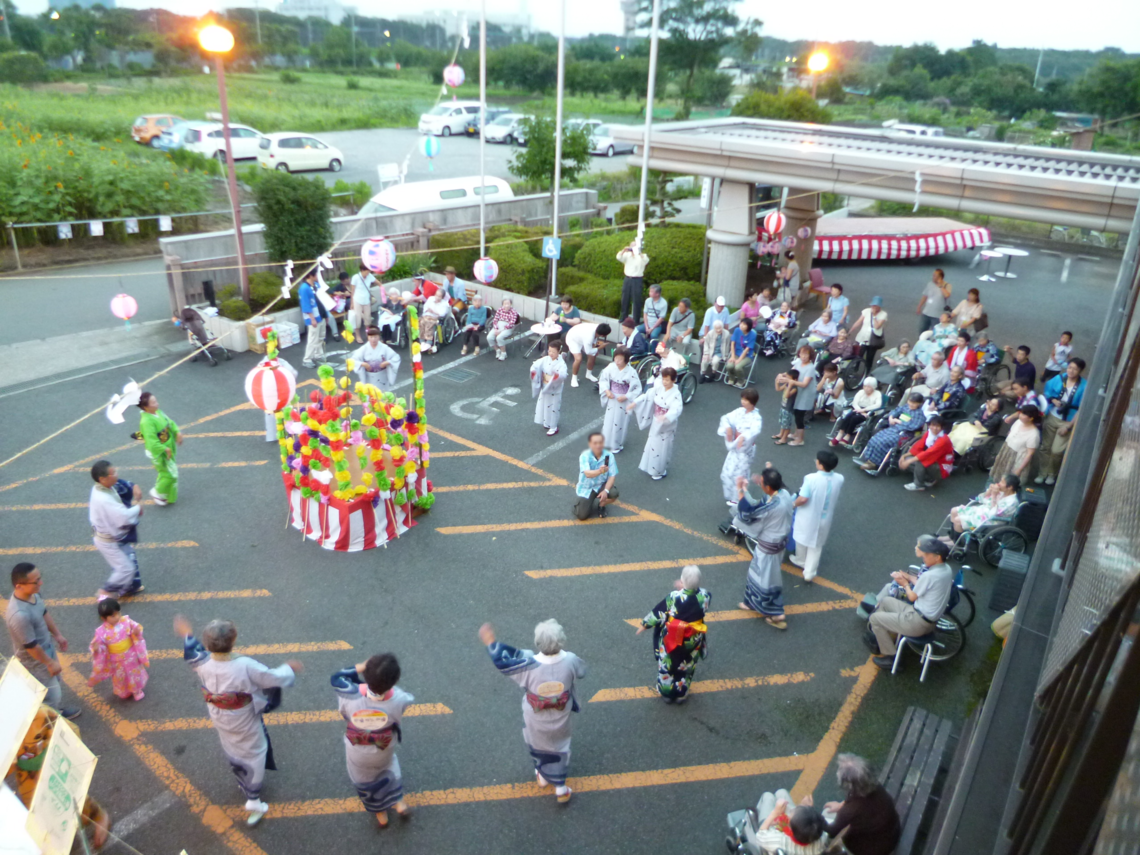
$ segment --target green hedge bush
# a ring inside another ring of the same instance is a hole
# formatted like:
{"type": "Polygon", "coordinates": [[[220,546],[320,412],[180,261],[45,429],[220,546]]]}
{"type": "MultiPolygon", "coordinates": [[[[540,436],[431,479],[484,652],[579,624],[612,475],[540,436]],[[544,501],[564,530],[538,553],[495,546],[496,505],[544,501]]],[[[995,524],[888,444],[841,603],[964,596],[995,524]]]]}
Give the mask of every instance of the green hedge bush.
{"type": "Polygon", "coordinates": [[[620,309],[622,280],[600,280],[585,276],[572,283],[565,283],[563,276],[566,271],[560,269],[559,287],[560,295],[568,295],[572,297],[575,305],[582,311],[595,313],[610,318],[617,318],[620,309]]]}
{"type": "MultiPolygon", "coordinates": [[[[645,251],[651,259],[644,274],[647,284],[669,281],[699,282],[704,230],[702,226],[678,226],[647,228],[645,235],[645,251]]],[[[589,240],[576,256],[575,266],[599,279],[614,279],[623,277],[623,268],[616,258],[617,252],[631,241],[630,232],[599,236],[589,240]]]]}
{"type": "Polygon", "coordinates": [[[682,297],[688,297],[692,303],[692,307],[696,317],[696,332],[698,332],[705,312],[709,305],[703,289],[698,281],[672,281],[668,280],[659,283],[662,289],[662,295],[667,301],[671,311],[677,304],[682,297]]]}
{"type": "Polygon", "coordinates": [[[575,267],[560,265],[558,269],[557,290],[561,293],[568,287],[579,284],[583,282],[596,282],[601,281],[575,267]]]}
{"type": "Polygon", "coordinates": [[[542,288],[546,276],[547,264],[532,255],[523,243],[495,243],[488,245],[488,250],[499,266],[499,274],[493,285],[499,288],[519,294],[527,295],[542,288]]]}
{"type": "Polygon", "coordinates": [[[614,216],[614,225],[625,225],[637,223],[639,216],[639,206],[635,204],[622,205],[614,216]]]}
{"type": "Polygon", "coordinates": [[[239,298],[234,298],[223,301],[219,307],[219,312],[222,316],[235,321],[244,321],[251,317],[252,312],[248,304],[243,300],[239,298]]]}
{"type": "MultiPolygon", "coordinates": [[[[267,271],[260,271],[249,274],[250,290],[250,304],[253,311],[259,312],[275,300],[280,297],[283,281],[281,277],[267,271]]],[[[298,290],[294,289],[291,297],[287,300],[278,300],[273,307],[273,311],[281,311],[299,305],[296,295],[298,290]]]]}

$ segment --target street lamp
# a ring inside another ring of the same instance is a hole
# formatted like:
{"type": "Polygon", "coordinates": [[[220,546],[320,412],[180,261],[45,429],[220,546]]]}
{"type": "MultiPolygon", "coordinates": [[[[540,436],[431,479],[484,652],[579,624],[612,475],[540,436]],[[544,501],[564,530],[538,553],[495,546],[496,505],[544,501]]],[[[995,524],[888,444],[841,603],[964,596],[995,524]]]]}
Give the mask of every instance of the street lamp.
{"type": "Polygon", "coordinates": [[[829,58],[827,54],[819,50],[808,58],[808,67],[809,71],[812,75],[812,98],[815,99],[820,74],[827,69],[829,62],[829,58]]]}
{"type": "Polygon", "coordinates": [[[227,29],[216,24],[210,24],[199,32],[198,38],[201,49],[214,57],[222,117],[228,187],[236,239],[240,285],[243,298],[248,304],[250,297],[248,273],[246,268],[239,197],[237,189],[231,140],[230,125],[224,68],[224,55],[230,52],[235,44],[233,34],[227,29]]]}

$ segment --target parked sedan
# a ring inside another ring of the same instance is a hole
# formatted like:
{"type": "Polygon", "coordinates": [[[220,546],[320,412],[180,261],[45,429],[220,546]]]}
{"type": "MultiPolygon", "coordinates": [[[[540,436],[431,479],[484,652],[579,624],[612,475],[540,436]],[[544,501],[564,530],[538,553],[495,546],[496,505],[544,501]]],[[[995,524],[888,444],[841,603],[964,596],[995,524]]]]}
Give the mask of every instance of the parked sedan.
{"type": "Polygon", "coordinates": [[[513,144],[521,139],[520,123],[527,117],[521,114],[509,112],[499,116],[492,121],[488,121],[485,137],[487,142],[513,144]]]}
{"type": "Polygon", "coordinates": [[[262,136],[257,157],[261,167],[275,169],[285,172],[292,172],[310,170],[329,170],[337,173],[343,168],[344,156],[340,150],[312,136],[294,132],[280,132],[262,136]]]}
{"type": "Polygon", "coordinates": [[[169,114],[140,115],[132,124],[131,135],[136,142],[153,147],[158,147],[158,141],[164,131],[184,120],[179,117],[169,114]]]}
{"type": "MultiPolygon", "coordinates": [[[[164,132],[158,143],[158,147],[166,151],[181,148],[224,161],[225,149],[223,126],[219,123],[206,121],[191,121],[178,123],[164,132]]],[[[235,160],[250,159],[257,158],[261,134],[249,126],[230,123],[231,148],[235,160]]]]}
{"type": "MultiPolygon", "coordinates": [[[[480,116],[477,111],[476,113],[468,117],[464,133],[467,136],[477,136],[480,122],[480,116]]],[[[510,113],[509,108],[488,106],[486,109],[486,117],[488,125],[494,120],[503,115],[510,113]]]]}
{"type": "Polygon", "coordinates": [[[593,128],[591,139],[591,154],[612,157],[616,154],[627,153],[634,153],[634,144],[626,141],[616,140],[613,136],[608,126],[600,125],[593,128]]]}

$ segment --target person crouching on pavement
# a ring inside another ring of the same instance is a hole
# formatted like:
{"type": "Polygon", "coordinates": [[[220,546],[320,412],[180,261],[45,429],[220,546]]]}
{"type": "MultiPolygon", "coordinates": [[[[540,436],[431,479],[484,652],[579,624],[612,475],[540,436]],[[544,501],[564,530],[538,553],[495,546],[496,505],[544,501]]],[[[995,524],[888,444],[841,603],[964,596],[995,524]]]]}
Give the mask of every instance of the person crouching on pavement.
{"type": "Polygon", "coordinates": [[[579,460],[580,473],[576,489],[577,499],[575,506],[575,516],[583,522],[596,513],[600,517],[607,517],[607,505],[617,500],[619,495],[615,483],[618,467],[613,453],[604,448],[605,439],[603,433],[595,431],[588,438],[589,447],[581,453],[579,460]]]}

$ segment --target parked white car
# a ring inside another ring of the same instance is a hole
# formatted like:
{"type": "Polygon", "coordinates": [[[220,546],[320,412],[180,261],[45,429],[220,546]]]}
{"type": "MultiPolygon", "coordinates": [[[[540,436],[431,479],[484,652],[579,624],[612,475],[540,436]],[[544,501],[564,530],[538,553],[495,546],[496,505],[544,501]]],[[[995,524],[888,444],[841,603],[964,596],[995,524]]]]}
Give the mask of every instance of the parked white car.
{"type": "Polygon", "coordinates": [[[527,116],[515,113],[507,113],[489,122],[485,134],[485,138],[487,142],[499,143],[511,145],[519,141],[522,137],[520,125],[527,116]]]}
{"type": "Polygon", "coordinates": [[[598,125],[593,128],[591,139],[591,154],[612,157],[616,154],[633,153],[635,147],[633,143],[615,139],[609,127],[604,125],[598,125]]]}
{"type": "Polygon", "coordinates": [[[453,101],[439,104],[429,112],[421,115],[418,126],[419,133],[440,136],[449,136],[453,134],[464,134],[471,116],[476,116],[476,121],[480,110],[480,105],[478,101],[453,101]]]}
{"type": "MultiPolygon", "coordinates": [[[[383,189],[359,210],[359,215],[364,216],[397,212],[432,211],[477,205],[479,201],[481,182],[480,175],[404,183],[383,189]]],[[[506,201],[515,197],[510,186],[505,180],[488,176],[482,182],[488,202],[506,201]]]]}
{"type": "Polygon", "coordinates": [[[311,170],[329,170],[333,172],[341,171],[344,161],[344,156],[340,150],[312,136],[295,132],[281,132],[264,135],[261,139],[257,156],[260,166],[286,172],[293,172],[311,170]]]}
{"type": "MultiPolygon", "coordinates": [[[[190,123],[182,133],[181,148],[224,161],[225,153],[224,129],[221,123],[214,122],[190,123]]],[[[259,145],[262,135],[250,126],[230,123],[231,148],[235,160],[258,158],[259,145]]]]}

